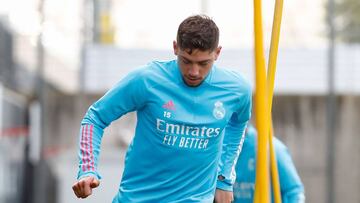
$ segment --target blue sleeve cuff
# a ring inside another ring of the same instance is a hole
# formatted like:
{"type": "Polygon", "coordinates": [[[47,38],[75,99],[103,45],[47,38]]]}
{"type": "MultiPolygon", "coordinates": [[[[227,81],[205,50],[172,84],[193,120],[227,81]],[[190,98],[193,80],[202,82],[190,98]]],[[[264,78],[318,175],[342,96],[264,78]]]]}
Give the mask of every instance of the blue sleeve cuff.
{"type": "Polygon", "coordinates": [[[101,176],[97,173],[93,171],[87,171],[89,172],[82,173],[80,174],[79,172],[77,179],[79,180],[84,177],[94,177],[99,180],[101,179],[101,176]]]}
{"type": "Polygon", "coordinates": [[[217,183],[216,188],[219,189],[226,191],[234,192],[233,191],[233,185],[231,185],[223,181],[219,180],[217,180],[217,183]]]}

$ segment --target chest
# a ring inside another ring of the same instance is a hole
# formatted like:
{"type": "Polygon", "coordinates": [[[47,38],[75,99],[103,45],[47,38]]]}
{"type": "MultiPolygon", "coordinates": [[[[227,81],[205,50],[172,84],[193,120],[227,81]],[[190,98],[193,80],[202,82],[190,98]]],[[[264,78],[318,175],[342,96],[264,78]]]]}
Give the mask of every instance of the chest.
{"type": "Polygon", "coordinates": [[[159,119],[165,120],[170,123],[181,124],[192,126],[220,127],[222,129],[228,122],[232,115],[237,109],[239,106],[238,99],[235,94],[229,91],[221,90],[215,88],[197,89],[188,89],[174,88],[161,86],[150,90],[149,94],[151,96],[147,105],[146,110],[154,116],[159,119]]]}

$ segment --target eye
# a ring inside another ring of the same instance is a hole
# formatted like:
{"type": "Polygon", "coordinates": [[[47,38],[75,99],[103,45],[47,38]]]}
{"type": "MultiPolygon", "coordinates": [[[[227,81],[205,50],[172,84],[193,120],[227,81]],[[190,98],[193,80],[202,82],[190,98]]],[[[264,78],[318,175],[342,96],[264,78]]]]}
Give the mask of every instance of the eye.
{"type": "Polygon", "coordinates": [[[182,61],[184,64],[190,64],[190,61],[186,59],[183,58],[182,61]]]}
{"type": "Polygon", "coordinates": [[[199,65],[202,66],[207,66],[209,63],[209,61],[204,61],[206,62],[200,62],[199,65]]]}

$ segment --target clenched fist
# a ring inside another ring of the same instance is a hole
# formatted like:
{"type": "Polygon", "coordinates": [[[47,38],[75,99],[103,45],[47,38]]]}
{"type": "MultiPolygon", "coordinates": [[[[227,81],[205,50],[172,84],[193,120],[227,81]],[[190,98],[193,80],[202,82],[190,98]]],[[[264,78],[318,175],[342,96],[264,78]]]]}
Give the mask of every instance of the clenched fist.
{"type": "Polygon", "coordinates": [[[93,177],[85,177],[83,178],[82,178],[73,185],[72,188],[75,194],[78,198],[85,198],[92,194],[92,189],[98,187],[100,183],[100,181],[93,177]]]}

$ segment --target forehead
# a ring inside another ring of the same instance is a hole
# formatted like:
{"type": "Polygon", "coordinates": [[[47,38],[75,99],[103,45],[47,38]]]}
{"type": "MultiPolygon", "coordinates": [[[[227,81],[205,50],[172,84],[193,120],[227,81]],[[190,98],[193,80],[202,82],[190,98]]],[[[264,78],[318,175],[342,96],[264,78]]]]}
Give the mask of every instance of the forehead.
{"type": "Polygon", "coordinates": [[[213,57],[215,53],[215,51],[208,51],[210,50],[203,51],[198,49],[193,49],[190,55],[190,50],[180,50],[178,54],[180,56],[186,59],[194,61],[200,61],[211,60],[213,57]]]}

